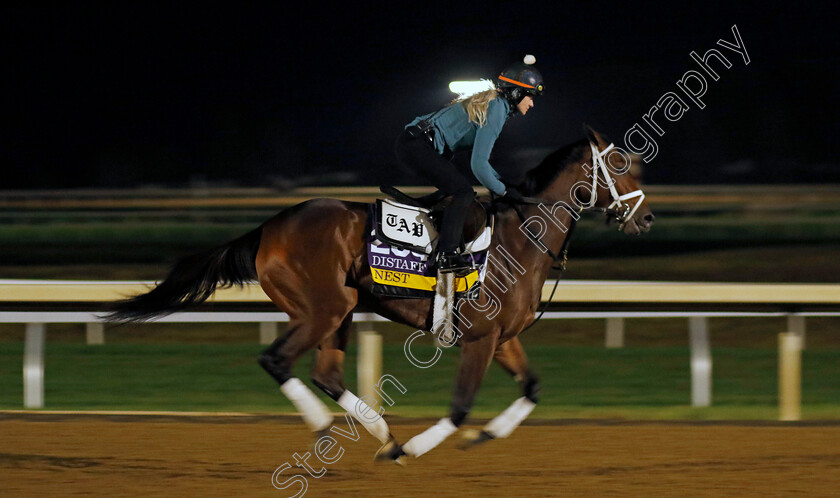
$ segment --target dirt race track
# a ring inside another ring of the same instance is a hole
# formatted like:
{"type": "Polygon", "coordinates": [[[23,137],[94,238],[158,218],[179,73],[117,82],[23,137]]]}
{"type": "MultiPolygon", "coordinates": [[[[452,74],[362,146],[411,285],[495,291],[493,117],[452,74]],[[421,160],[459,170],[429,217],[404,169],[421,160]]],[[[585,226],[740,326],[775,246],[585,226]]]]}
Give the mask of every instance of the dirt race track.
{"type": "MultiPolygon", "coordinates": [[[[293,454],[309,452],[314,439],[301,423],[289,417],[206,417],[106,415],[64,415],[0,413],[0,494],[4,496],[148,496],[291,496],[302,488],[298,483],[281,490],[272,486],[272,473],[287,461],[294,466],[279,473],[279,483],[299,473],[308,479],[308,496],[330,496],[350,494],[354,496],[654,496],[787,495],[836,496],[840,491],[840,424],[773,424],[564,421],[522,426],[509,438],[464,452],[455,447],[462,439],[456,434],[437,449],[405,466],[373,464],[371,459],[379,444],[357,424],[362,436],[356,442],[333,433],[345,452],[337,462],[325,466],[313,456],[308,460],[315,471],[326,470],[322,477],[314,478],[295,466],[293,454]]],[[[428,421],[392,421],[392,432],[403,441],[428,427],[428,421]]],[[[337,455],[337,446],[325,455],[337,455]]],[[[334,427],[348,429],[343,422],[334,427]]]]}

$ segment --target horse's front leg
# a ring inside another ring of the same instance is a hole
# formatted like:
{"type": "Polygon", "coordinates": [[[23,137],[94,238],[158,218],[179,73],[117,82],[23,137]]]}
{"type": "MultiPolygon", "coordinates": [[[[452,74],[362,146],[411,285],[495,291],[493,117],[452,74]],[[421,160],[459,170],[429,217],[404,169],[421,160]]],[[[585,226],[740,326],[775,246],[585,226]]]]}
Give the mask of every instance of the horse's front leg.
{"type": "Polygon", "coordinates": [[[518,337],[514,338],[500,345],[495,353],[494,358],[500,366],[520,383],[523,391],[523,396],[519,398],[498,416],[489,422],[477,436],[468,439],[467,443],[460,445],[463,450],[493,439],[504,438],[510,435],[527,417],[535,407],[538,401],[539,382],[537,378],[529,368],[527,357],[518,337]]]}
{"type": "Polygon", "coordinates": [[[476,394],[495,351],[498,338],[498,333],[490,333],[471,341],[464,341],[461,345],[461,356],[451,410],[449,417],[441,419],[438,423],[408,441],[400,447],[395,445],[381,449],[378,458],[389,458],[397,461],[404,455],[417,458],[434,448],[456,431],[466,418],[470,411],[476,394]]]}

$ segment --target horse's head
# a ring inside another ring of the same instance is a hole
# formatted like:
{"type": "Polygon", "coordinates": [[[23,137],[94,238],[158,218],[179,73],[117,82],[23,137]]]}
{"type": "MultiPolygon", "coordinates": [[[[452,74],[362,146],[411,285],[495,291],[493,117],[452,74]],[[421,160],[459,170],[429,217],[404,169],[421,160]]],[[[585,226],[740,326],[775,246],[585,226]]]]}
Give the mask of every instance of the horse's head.
{"type": "Polygon", "coordinates": [[[628,234],[635,235],[649,231],[655,218],[645,199],[645,196],[633,175],[633,171],[638,168],[639,156],[629,154],[609,143],[597,132],[587,127],[587,135],[590,143],[589,150],[584,155],[587,159],[584,169],[585,180],[578,182],[573,192],[574,198],[583,208],[596,208],[602,210],[619,223],[619,229],[628,234]]]}

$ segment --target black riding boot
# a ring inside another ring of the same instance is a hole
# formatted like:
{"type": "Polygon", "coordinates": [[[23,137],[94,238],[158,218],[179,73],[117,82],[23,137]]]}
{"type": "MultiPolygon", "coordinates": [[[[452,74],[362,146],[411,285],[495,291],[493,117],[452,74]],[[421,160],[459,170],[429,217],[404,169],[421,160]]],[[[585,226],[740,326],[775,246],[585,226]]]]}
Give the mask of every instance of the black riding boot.
{"type": "Polygon", "coordinates": [[[468,208],[475,196],[474,192],[470,191],[462,194],[454,194],[452,202],[444,211],[438,245],[438,269],[443,272],[464,270],[472,265],[465,256],[459,254],[457,249],[461,239],[468,208]]]}

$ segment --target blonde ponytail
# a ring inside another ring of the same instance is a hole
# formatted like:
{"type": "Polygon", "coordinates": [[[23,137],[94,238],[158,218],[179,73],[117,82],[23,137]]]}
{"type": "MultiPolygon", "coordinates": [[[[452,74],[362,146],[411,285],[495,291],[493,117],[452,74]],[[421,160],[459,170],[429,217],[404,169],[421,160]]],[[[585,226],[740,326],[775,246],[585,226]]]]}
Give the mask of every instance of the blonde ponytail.
{"type": "Polygon", "coordinates": [[[486,123],[487,113],[487,109],[490,102],[499,96],[498,90],[494,88],[471,95],[471,96],[456,99],[452,104],[459,103],[463,106],[467,113],[470,121],[482,126],[486,123]]]}

